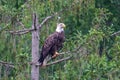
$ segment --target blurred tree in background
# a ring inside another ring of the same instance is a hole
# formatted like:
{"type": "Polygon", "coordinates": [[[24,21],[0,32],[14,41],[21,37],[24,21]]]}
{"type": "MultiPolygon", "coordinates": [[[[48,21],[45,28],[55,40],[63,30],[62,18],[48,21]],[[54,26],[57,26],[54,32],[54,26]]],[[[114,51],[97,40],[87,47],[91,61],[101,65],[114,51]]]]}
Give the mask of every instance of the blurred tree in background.
{"type": "Polygon", "coordinates": [[[63,55],[61,56],[54,60],[56,60],[62,58],[69,55],[72,55],[72,59],[68,61],[62,62],[58,64],[52,65],[48,67],[41,69],[40,70],[40,79],[43,80],[119,80],[120,78],[120,38],[119,33],[117,33],[120,29],[120,0],[0,0],[0,80],[29,80],[30,78],[30,70],[31,68],[29,63],[31,60],[31,33],[26,34],[22,35],[15,35],[10,33],[10,31],[14,31],[19,30],[31,28],[32,24],[32,13],[35,12],[38,14],[39,18],[39,24],[45,18],[53,14],[58,13],[55,17],[50,20],[44,25],[43,26],[40,32],[40,50],[43,43],[47,36],[55,31],[56,25],[59,22],[62,22],[66,24],[65,35],[66,33],[66,41],[63,48],[60,52],[70,52],[63,55]],[[100,47],[100,41],[103,46],[102,54],[101,58],[99,55],[100,47]],[[113,58],[109,61],[105,54],[106,53],[112,57],[113,58]],[[3,64],[3,62],[1,61],[8,62],[11,64],[3,64]],[[9,65],[14,64],[14,68],[9,65]],[[58,21],[58,17],[60,17],[60,20],[58,21]],[[105,37],[106,41],[103,41],[105,37]]]}

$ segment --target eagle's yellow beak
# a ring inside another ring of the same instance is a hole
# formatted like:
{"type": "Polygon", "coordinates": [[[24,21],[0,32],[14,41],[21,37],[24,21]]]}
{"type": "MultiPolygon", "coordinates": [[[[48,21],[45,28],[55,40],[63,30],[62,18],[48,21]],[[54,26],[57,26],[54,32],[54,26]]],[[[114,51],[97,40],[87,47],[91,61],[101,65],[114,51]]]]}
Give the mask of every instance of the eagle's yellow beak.
{"type": "Polygon", "coordinates": [[[66,26],[67,25],[63,24],[62,27],[65,28],[66,26]]]}

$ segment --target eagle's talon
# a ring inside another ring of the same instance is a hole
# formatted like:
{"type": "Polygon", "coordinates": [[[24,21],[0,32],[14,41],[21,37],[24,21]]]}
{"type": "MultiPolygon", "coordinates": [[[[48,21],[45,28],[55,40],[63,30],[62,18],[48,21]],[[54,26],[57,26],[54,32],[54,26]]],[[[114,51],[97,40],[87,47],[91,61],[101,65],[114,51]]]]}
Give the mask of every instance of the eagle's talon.
{"type": "Polygon", "coordinates": [[[52,56],[53,59],[57,57],[58,55],[59,57],[59,53],[58,52],[54,52],[56,53],[52,56]]]}
{"type": "Polygon", "coordinates": [[[53,54],[52,59],[56,58],[56,55],[54,55],[53,54]]]}
{"type": "Polygon", "coordinates": [[[54,54],[59,55],[59,53],[57,52],[54,54]]]}

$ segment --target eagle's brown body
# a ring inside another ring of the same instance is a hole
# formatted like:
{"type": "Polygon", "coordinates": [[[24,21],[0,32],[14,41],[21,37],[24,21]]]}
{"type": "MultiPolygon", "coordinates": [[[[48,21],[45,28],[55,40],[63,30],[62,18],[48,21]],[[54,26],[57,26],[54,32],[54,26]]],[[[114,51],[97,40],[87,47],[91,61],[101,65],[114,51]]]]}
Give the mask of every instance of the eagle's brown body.
{"type": "Polygon", "coordinates": [[[65,40],[64,31],[60,32],[55,32],[48,37],[45,41],[42,48],[41,54],[39,59],[39,63],[41,63],[41,65],[42,65],[45,58],[49,55],[54,56],[56,52],[60,50],[61,47],[62,49],[63,43],[65,40]]]}

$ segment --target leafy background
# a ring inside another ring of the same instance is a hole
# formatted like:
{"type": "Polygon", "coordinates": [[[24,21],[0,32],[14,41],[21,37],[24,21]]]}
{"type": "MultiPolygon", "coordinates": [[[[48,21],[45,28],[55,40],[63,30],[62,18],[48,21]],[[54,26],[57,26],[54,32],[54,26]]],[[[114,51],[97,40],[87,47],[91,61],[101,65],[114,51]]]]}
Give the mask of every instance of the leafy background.
{"type": "Polygon", "coordinates": [[[35,12],[38,14],[39,18],[39,24],[46,17],[57,12],[58,12],[58,15],[54,18],[50,20],[45,24],[43,26],[40,32],[40,50],[43,43],[47,36],[55,31],[56,25],[59,22],[62,22],[66,24],[65,35],[66,33],[66,41],[64,44],[64,48],[59,52],[68,52],[70,53],[59,57],[53,61],[70,55],[74,56],[68,61],[62,62],[58,64],[52,65],[48,67],[40,69],[40,79],[43,80],[119,80],[120,78],[120,36],[116,35],[110,36],[114,33],[120,30],[120,0],[0,0],[0,61],[3,61],[8,62],[14,64],[15,69],[7,65],[3,64],[0,63],[0,80],[29,80],[31,75],[30,76],[31,68],[29,64],[31,60],[31,33],[26,34],[22,35],[18,35],[10,34],[9,31],[13,31],[20,30],[27,28],[31,28],[32,24],[32,13],[35,12]],[[103,48],[102,56],[100,57],[99,53],[101,43],[104,47],[103,48]],[[110,57],[112,57],[110,59],[105,55],[107,52],[110,57]],[[25,25],[23,26],[20,25],[19,21],[23,23],[25,25]],[[58,17],[62,18],[58,21],[58,17]]]}

